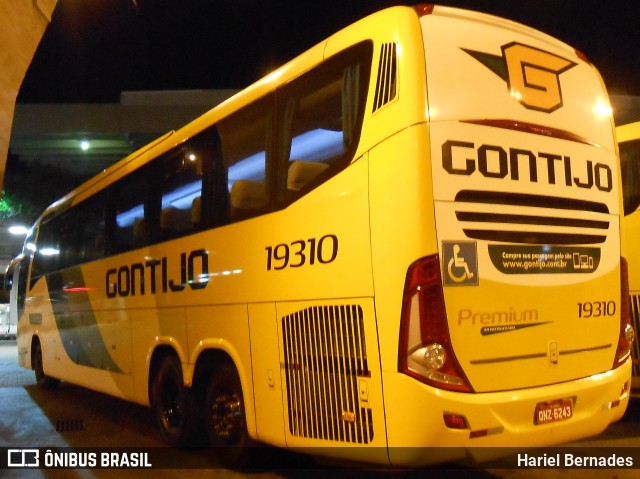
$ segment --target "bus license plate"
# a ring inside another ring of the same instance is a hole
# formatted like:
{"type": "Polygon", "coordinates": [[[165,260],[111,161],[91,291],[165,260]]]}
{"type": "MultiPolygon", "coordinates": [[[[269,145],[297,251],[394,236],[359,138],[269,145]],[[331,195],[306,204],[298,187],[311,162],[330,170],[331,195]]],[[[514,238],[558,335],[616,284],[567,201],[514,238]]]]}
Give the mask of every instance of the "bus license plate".
{"type": "Polygon", "coordinates": [[[536,405],[534,417],[534,424],[539,425],[566,420],[571,418],[573,415],[573,401],[570,399],[564,399],[548,402],[543,402],[536,405]]]}

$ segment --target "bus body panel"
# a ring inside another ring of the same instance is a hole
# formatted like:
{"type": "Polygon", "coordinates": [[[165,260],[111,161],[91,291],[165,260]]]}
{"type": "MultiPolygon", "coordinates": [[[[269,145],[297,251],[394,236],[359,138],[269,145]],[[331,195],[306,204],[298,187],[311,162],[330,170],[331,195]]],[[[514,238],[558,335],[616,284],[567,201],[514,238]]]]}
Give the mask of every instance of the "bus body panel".
{"type": "Polygon", "coordinates": [[[23,334],[18,346],[26,363],[32,367],[30,353],[32,336],[37,336],[42,348],[44,368],[47,375],[57,378],[68,378],[73,383],[127,399],[133,399],[133,380],[131,358],[131,339],[130,316],[121,311],[96,311],[69,300],[68,304],[74,305],[66,311],[56,309],[57,303],[64,301],[59,295],[53,300],[49,299],[51,293],[43,281],[34,286],[31,292],[29,306],[20,319],[19,329],[30,328],[32,334],[23,334]]]}
{"type": "MultiPolygon", "coordinates": [[[[504,177],[490,177],[500,169],[497,155],[491,158],[485,174],[479,171],[481,145],[489,145],[496,151],[508,152],[511,145],[517,145],[520,151],[564,151],[577,158],[590,158],[595,164],[607,166],[607,171],[616,172],[615,156],[601,149],[554,139],[538,138],[533,135],[453,122],[431,123],[432,159],[442,158],[452,149],[452,165],[457,174],[445,172],[444,159],[434,162],[435,208],[450,331],[457,355],[476,392],[548,384],[604,372],[612,366],[619,333],[620,294],[619,277],[619,221],[617,215],[595,211],[562,209],[557,198],[569,197],[572,188],[560,183],[560,170],[555,184],[548,182],[547,163],[540,166],[537,182],[530,182],[529,161],[519,171],[519,179],[515,180],[503,169],[504,177]],[[460,201],[455,195],[465,191],[483,191],[543,195],[551,208],[524,203],[520,205],[484,204],[482,200],[460,201]],[[558,244],[521,244],[510,242],[508,238],[514,233],[535,237],[538,232],[563,235],[585,234],[603,239],[599,243],[558,244]],[[465,275],[464,269],[453,265],[451,247],[457,244],[468,245],[469,261],[476,277],[468,281],[456,282],[465,275]],[[496,367],[504,368],[510,364],[513,368],[512,374],[492,374],[496,367]],[[458,174],[463,170],[468,171],[467,162],[473,162],[475,170],[470,174],[458,174]],[[558,348],[560,357],[557,361],[550,358],[552,348],[558,348]],[[492,239],[484,240],[472,236],[484,231],[492,239]],[[446,147],[452,140],[463,146],[446,147]],[[487,223],[487,217],[496,218],[493,223],[487,223]]],[[[584,201],[596,201],[610,210],[616,209],[618,186],[612,174],[601,192],[595,186],[582,194],[584,201]]]]}
{"type": "Polygon", "coordinates": [[[436,7],[434,14],[421,17],[427,63],[428,88],[430,101],[429,114],[431,121],[495,118],[519,120],[569,131],[611,152],[615,152],[615,144],[611,132],[613,127],[610,103],[600,76],[594,67],[579,58],[573,48],[543,33],[513,22],[491,16],[440,7],[436,7]]]}
{"type": "Polygon", "coordinates": [[[422,18],[426,62],[436,226],[450,334],[455,354],[475,392],[496,391],[552,384],[602,373],[612,368],[620,334],[619,205],[619,182],[608,100],[597,71],[560,42],[509,22],[483,17],[469,19],[464,13],[446,11],[422,18]]]}
{"type": "MultiPolygon", "coordinates": [[[[408,266],[417,259],[437,252],[437,247],[433,203],[428,200],[432,195],[431,171],[428,159],[429,143],[428,126],[423,123],[403,130],[371,150],[369,156],[370,172],[369,176],[372,259],[379,335],[383,338],[398,338],[405,280],[408,266]],[[425,154],[419,155],[409,155],[404,152],[415,149],[425,154]]],[[[380,341],[380,353],[383,370],[396,371],[398,366],[398,341],[380,341]]]]}
{"type": "Polygon", "coordinates": [[[600,433],[611,423],[620,419],[624,413],[629,400],[629,391],[621,395],[621,390],[629,379],[631,362],[627,361],[623,366],[615,370],[574,381],[539,387],[521,389],[516,391],[475,394],[463,394],[431,388],[398,373],[383,373],[386,400],[398,404],[397,408],[387,410],[390,463],[416,466],[441,462],[443,456],[452,461],[473,458],[480,461],[491,459],[493,455],[504,455],[509,448],[539,447],[564,443],[600,433]],[[537,403],[573,396],[576,405],[571,420],[542,425],[534,425],[537,403]],[[443,413],[460,415],[466,418],[468,425],[467,429],[453,429],[445,427],[443,413]]]}
{"type": "Polygon", "coordinates": [[[285,427],[283,382],[280,357],[280,349],[273,346],[279,343],[279,329],[277,325],[277,314],[275,302],[267,303],[249,304],[248,309],[251,350],[251,365],[255,408],[256,434],[257,439],[266,443],[276,445],[286,446],[285,437],[285,427]]]}

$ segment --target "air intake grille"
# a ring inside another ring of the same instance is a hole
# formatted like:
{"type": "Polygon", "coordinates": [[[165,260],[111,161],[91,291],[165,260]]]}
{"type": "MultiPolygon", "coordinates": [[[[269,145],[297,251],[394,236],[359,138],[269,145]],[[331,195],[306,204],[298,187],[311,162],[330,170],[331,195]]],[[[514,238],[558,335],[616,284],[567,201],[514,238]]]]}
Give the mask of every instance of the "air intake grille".
{"type": "Polygon", "coordinates": [[[362,307],[354,305],[337,305],[308,308],[282,318],[289,425],[290,432],[293,436],[366,444],[373,439],[372,409],[359,407],[359,378],[371,376],[367,364],[362,307]]]}
{"type": "MultiPolygon", "coordinates": [[[[631,295],[631,304],[632,324],[636,333],[640,330],[640,295],[631,295]]],[[[633,342],[632,349],[632,360],[633,364],[632,369],[632,373],[634,377],[640,377],[640,344],[638,340],[633,342]]]]}
{"type": "Polygon", "coordinates": [[[602,243],[606,241],[606,237],[610,224],[606,216],[609,212],[608,207],[602,203],[566,198],[536,195],[487,191],[462,190],[455,196],[456,216],[466,236],[473,239],[524,244],[557,245],[573,245],[602,243]],[[486,212],[486,205],[506,205],[519,208],[517,214],[486,212]],[[571,210],[571,214],[562,216],[562,213],[551,214],[552,211],[571,210]],[[589,213],[595,213],[589,218],[583,217],[589,213]]]}
{"type": "Polygon", "coordinates": [[[388,43],[381,46],[379,65],[373,111],[374,112],[381,108],[395,98],[397,91],[397,55],[396,50],[397,48],[395,43],[388,43]]]}

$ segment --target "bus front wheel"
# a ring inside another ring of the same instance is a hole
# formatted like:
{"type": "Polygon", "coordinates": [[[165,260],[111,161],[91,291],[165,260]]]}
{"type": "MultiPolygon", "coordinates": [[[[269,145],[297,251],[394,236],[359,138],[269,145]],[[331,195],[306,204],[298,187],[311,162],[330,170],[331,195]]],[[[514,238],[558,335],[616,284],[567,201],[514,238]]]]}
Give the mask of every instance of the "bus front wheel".
{"type": "Polygon", "coordinates": [[[177,447],[189,446],[193,436],[193,427],[195,408],[192,403],[190,392],[184,385],[181,363],[176,356],[167,356],[162,361],[152,383],[151,390],[151,401],[155,416],[164,439],[172,446],[177,447]]]}
{"type": "Polygon", "coordinates": [[[211,446],[215,448],[218,456],[222,464],[227,467],[234,468],[246,467],[253,458],[253,450],[255,445],[248,433],[246,423],[245,409],[241,385],[237,371],[233,365],[225,364],[214,372],[208,386],[206,397],[206,423],[208,436],[211,446]]]}

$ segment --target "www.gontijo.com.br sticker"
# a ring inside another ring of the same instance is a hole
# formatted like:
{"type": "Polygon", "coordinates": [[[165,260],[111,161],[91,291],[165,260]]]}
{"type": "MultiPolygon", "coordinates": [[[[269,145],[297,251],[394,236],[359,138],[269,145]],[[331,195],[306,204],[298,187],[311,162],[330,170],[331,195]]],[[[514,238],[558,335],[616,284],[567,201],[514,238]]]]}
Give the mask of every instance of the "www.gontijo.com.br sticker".
{"type": "Polygon", "coordinates": [[[579,274],[592,273],[596,271],[599,265],[601,256],[601,249],[592,247],[560,246],[500,245],[488,245],[489,255],[494,266],[501,272],[507,274],[558,274],[562,273],[579,274]]]}

